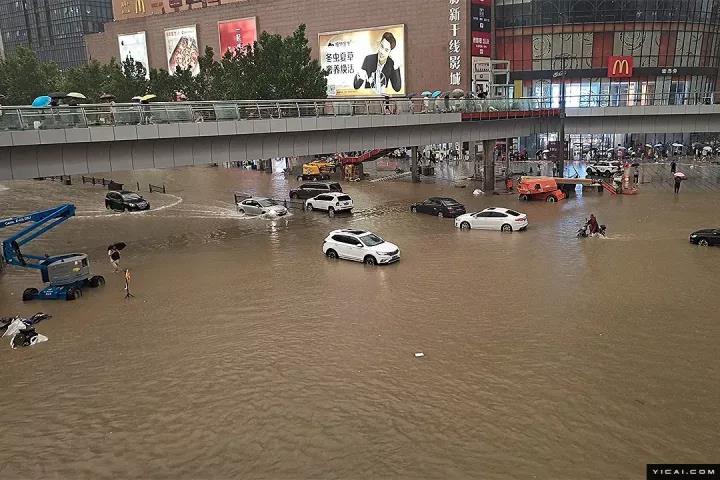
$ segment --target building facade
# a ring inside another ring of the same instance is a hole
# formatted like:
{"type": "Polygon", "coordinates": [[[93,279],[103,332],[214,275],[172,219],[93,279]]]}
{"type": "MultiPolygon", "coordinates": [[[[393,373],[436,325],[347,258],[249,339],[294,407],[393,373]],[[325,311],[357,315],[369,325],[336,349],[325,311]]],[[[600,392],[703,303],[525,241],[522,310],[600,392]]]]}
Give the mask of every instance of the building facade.
{"type": "Polygon", "coordinates": [[[41,61],[54,62],[63,68],[84,64],[87,60],[84,35],[102,31],[104,23],[112,20],[112,0],[0,0],[0,28],[5,54],[10,54],[19,47],[24,46],[33,50],[41,61]]]}
{"type": "Polygon", "coordinates": [[[516,96],[547,96],[557,105],[561,93],[560,84],[564,82],[568,106],[647,105],[666,97],[670,103],[683,103],[689,96],[715,91],[720,64],[720,1],[710,0],[496,0],[496,56],[510,61],[516,96]]]}
{"type": "MultiPolygon", "coordinates": [[[[313,57],[320,60],[324,68],[332,69],[330,83],[335,85],[335,92],[355,93],[348,82],[378,51],[382,35],[390,29],[394,39],[389,56],[402,79],[400,90],[387,88],[381,93],[393,95],[420,93],[425,90],[467,89],[470,85],[471,3],[479,0],[424,0],[420,9],[417,0],[342,2],[335,0],[252,0],[242,1],[222,0],[221,4],[196,5],[168,11],[170,0],[158,1],[154,11],[150,7],[157,2],[145,1],[145,14],[136,12],[134,0],[129,4],[116,0],[121,9],[115,13],[116,18],[125,18],[105,25],[104,32],[86,37],[90,58],[105,62],[113,58],[123,58],[126,53],[119,45],[129,35],[143,36],[147,51],[134,54],[133,58],[146,55],[149,67],[169,69],[176,39],[185,36],[192,45],[202,53],[208,45],[218,54],[227,47],[221,37],[233,23],[253,19],[255,31],[289,35],[303,22],[306,26],[313,57]]],[[[372,87],[358,89],[358,93],[371,93],[372,87]]],[[[383,83],[390,72],[382,71],[383,83]]]]}

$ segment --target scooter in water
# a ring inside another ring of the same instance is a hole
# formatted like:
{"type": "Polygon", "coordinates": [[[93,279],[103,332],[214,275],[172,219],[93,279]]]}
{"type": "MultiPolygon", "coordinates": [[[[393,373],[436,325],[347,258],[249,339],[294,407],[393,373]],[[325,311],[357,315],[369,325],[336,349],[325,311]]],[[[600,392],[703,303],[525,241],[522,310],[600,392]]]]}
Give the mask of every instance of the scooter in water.
{"type": "Polygon", "coordinates": [[[2,332],[2,337],[6,336],[10,337],[10,344],[11,348],[15,349],[19,347],[25,347],[49,340],[46,336],[40,334],[35,331],[35,325],[52,316],[44,313],[38,313],[29,318],[11,317],[0,318],[0,332],[2,332]]]}
{"type": "Polygon", "coordinates": [[[593,236],[597,236],[606,237],[606,225],[600,225],[597,233],[593,234],[589,233],[589,224],[586,220],[586,222],[577,232],[577,238],[587,238],[593,236]]]}

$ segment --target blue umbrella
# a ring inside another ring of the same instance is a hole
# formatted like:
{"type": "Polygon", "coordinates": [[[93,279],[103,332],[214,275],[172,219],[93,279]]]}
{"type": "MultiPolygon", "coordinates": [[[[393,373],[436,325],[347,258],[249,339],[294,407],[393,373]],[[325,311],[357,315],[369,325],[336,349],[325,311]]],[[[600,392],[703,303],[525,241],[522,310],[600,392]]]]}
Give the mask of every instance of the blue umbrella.
{"type": "Polygon", "coordinates": [[[31,106],[35,108],[44,108],[50,105],[51,101],[52,103],[52,98],[49,96],[40,96],[33,100],[33,101],[31,106]]]}
{"type": "Polygon", "coordinates": [[[438,90],[432,93],[432,98],[436,98],[442,95],[442,91],[438,90]]]}

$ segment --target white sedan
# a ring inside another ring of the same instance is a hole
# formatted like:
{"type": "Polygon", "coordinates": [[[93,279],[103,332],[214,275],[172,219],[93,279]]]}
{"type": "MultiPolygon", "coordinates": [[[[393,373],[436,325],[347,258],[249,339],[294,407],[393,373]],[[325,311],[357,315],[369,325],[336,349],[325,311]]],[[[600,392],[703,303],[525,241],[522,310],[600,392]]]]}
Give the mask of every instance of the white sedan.
{"type": "Polygon", "coordinates": [[[527,215],[510,209],[495,207],[491,207],[480,212],[464,214],[455,219],[455,227],[466,230],[473,229],[480,229],[499,230],[505,232],[511,232],[515,230],[525,230],[528,226],[528,222],[527,215]]]}
{"type": "Polygon", "coordinates": [[[306,201],[306,210],[311,211],[315,209],[323,210],[331,213],[345,211],[351,212],[353,208],[353,202],[350,196],[344,193],[338,192],[331,192],[318,195],[306,201]]]}

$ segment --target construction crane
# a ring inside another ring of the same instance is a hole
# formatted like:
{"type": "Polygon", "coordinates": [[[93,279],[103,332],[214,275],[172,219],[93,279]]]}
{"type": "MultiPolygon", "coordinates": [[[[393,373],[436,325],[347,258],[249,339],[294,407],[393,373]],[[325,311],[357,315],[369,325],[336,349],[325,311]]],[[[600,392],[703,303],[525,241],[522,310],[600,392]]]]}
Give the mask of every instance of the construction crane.
{"type": "Polygon", "coordinates": [[[106,280],[101,276],[91,276],[88,258],[86,254],[78,253],[64,254],[56,256],[40,256],[23,253],[21,247],[43,234],[63,223],[75,215],[75,206],[71,204],[64,204],[53,208],[24,215],[0,220],[0,229],[28,223],[32,224],[2,241],[2,258],[5,263],[19,267],[40,270],[43,282],[48,285],[41,290],[34,288],[25,289],[23,293],[23,301],[29,301],[35,299],[52,300],[56,299],[73,300],[82,295],[82,288],[87,286],[94,288],[104,285],[106,280]]]}

